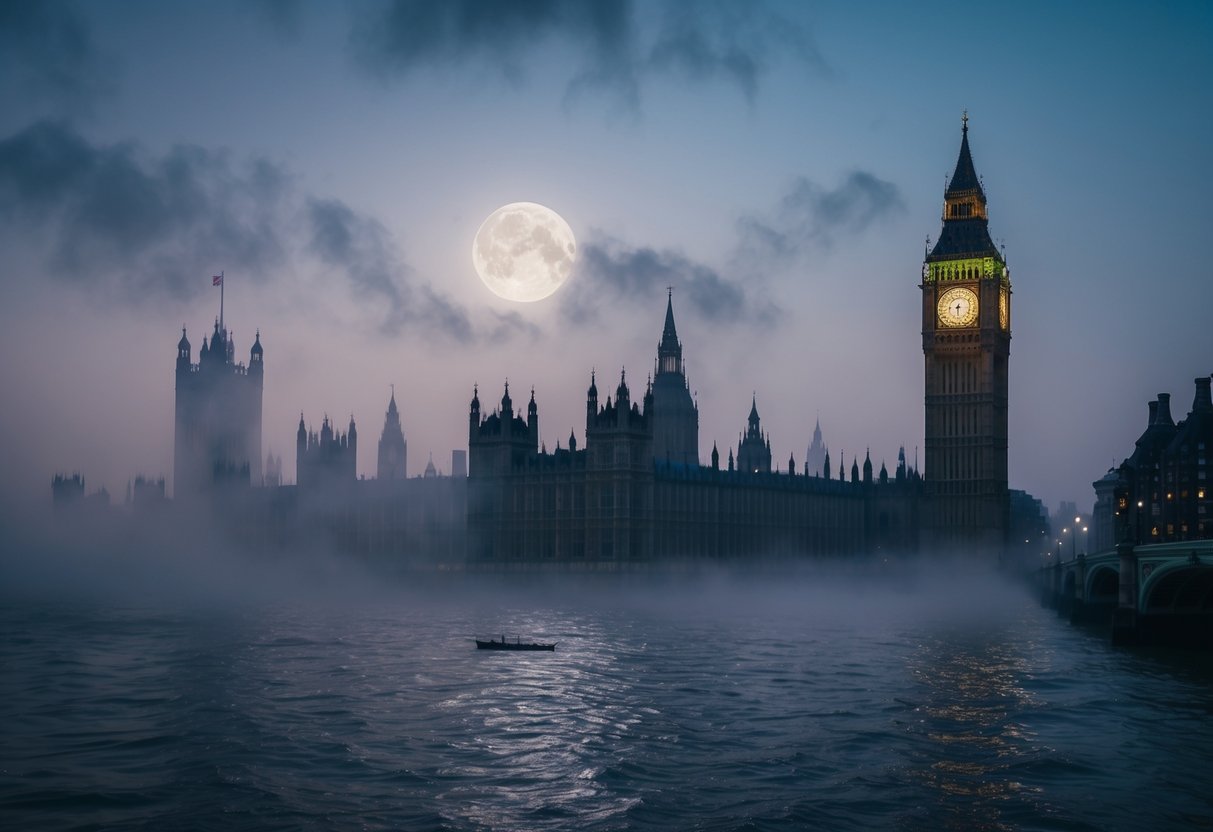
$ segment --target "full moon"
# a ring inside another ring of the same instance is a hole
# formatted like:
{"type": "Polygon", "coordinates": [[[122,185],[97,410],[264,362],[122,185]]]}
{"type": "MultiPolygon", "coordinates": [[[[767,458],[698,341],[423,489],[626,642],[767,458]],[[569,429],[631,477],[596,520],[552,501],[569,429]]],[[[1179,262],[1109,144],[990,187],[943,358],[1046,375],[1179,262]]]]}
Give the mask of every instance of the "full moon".
{"type": "Polygon", "coordinates": [[[498,296],[511,301],[530,302],[541,300],[553,294],[569,277],[576,253],[576,242],[570,227],[557,213],[542,205],[528,202],[510,203],[497,209],[483,222],[474,239],[472,253],[474,267],[484,284],[498,296]]]}

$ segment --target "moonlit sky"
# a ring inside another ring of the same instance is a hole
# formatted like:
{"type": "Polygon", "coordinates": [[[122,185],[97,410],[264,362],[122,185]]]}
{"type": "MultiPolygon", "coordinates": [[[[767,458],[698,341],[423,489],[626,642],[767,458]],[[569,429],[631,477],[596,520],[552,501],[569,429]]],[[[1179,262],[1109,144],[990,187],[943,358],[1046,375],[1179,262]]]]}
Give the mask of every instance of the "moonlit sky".
{"type": "Polygon", "coordinates": [[[394,384],[409,447],[410,476],[466,445],[466,411],[474,383],[494,403],[507,376],[517,403],[535,386],[546,447],[584,436],[584,396],[592,367],[611,391],[624,365],[635,396],[652,368],[669,284],[701,420],[700,458],[736,443],[754,393],[779,466],[793,453],[799,468],[818,416],[834,462],[870,448],[875,466],[923,444],[919,277],[925,238],[938,236],[944,185],[958,154],[961,110],[968,107],[973,155],[988,194],[992,237],[1005,243],[1013,281],[1010,436],[1010,483],[1045,500],[1092,502],[1090,483],[1131,451],[1155,393],[1172,392],[1176,419],[1190,408],[1194,377],[1213,372],[1213,281],[1208,254],[1213,186],[1213,6],[1206,3],[585,3],[449,1],[429,3],[6,3],[0,6],[0,343],[4,388],[0,477],[5,504],[47,504],[52,473],[78,471],[120,500],[134,474],[172,476],[174,348],[184,322],[196,354],[219,309],[211,274],[227,273],[226,318],[243,361],[258,327],[265,347],[264,442],[294,480],[294,433],[300,412],[317,429],[323,416],[359,421],[359,471],[371,477],[390,384],[394,384]],[[559,211],[576,233],[580,256],[567,286],[541,303],[519,305],[494,297],[475,275],[468,249],[479,225],[497,206],[533,200],[559,211]]]}

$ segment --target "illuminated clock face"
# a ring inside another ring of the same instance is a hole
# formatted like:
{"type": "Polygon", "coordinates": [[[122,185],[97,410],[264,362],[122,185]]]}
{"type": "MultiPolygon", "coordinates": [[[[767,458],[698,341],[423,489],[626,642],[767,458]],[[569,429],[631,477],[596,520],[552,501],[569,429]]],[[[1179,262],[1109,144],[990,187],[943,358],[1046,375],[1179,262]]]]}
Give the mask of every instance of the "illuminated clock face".
{"type": "Polygon", "coordinates": [[[976,321],[978,314],[978,299],[976,294],[968,288],[958,287],[947,290],[940,298],[937,308],[939,322],[944,327],[963,327],[970,326],[976,321]]]}
{"type": "Polygon", "coordinates": [[[999,305],[999,319],[1002,330],[1009,330],[1009,293],[1005,288],[1000,292],[999,305]]]}

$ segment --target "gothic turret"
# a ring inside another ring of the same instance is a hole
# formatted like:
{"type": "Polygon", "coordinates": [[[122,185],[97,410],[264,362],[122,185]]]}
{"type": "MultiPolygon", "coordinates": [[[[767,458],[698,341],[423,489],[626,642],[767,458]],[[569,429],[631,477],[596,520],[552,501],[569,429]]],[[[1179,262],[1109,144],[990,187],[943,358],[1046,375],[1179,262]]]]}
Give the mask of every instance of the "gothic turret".
{"type": "Polygon", "coordinates": [[[259,339],[259,329],[256,330],[255,341],[251,348],[250,353],[249,373],[260,376],[264,371],[264,351],[259,339]]]}
{"type": "Polygon", "coordinates": [[[378,445],[378,453],[376,477],[381,481],[402,480],[406,478],[407,444],[403,433],[400,416],[394,396],[393,389],[385,415],[384,425],[378,445]]]}
{"type": "Polygon", "coordinates": [[[528,405],[528,410],[527,423],[529,439],[533,448],[539,446],[539,425],[534,387],[532,385],[531,392],[531,396],[528,405]]]}
{"type": "Polygon", "coordinates": [[[821,475],[825,455],[825,451],[819,417],[814,428],[812,440],[806,452],[806,463],[807,473],[817,477],[821,475]]]}
{"type": "Polygon", "coordinates": [[[591,376],[591,384],[587,390],[586,419],[587,435],[594,422],[598,409],[598,390],[596,384],[596,375],[592,369],[591,376]]]}
{"type": "Polygon", "coordinates": [[[651,396],[646,393],[645,412],[649,414],[651,405],[653,432],[653,459],[691,467],[698,466],[698,410],[690,392],[683,361],[682,346],[678,339],[672,307],[672,288],[667,294],[667,306],[662,334],[658,347],[655,371],[651,387],[651,396]]]}
{"type": "Polygon", "coordinates": [[[662,336],[658,349],[658,374],[665,373],[682,373],[682,346],[678,340],[672,308],[672,288],[668,293],[665,319],[662,336]]]}
{"type": "Polygon", "coordinates": [[[186,330],[183,324],[181,338],[178,343],[177,348],[177,353],[176,370],[179,375],[183,373],[188,373],[190,369],[191,357],[191,346],[186,336],[186,330]]]}
{"type": "Polygon", "coordinates": [[[630,411],[630,392],[626,382],[626,367],[621,370],[621,379],[616,391],[616,400],[615,404],[618,424],[622,426],[627,424],[629,409],[630,411]]]}
{"type": "Polygon", "coordinates": [[[760,419],[756,407],[756,394],[752,399],[752,406],[747,421],[747,429],[739,444],[737,462],[739,470],[749,473],[770,473],[772,469],[771,464],[771,452],[769,438],[762,435],[760,419]]]}

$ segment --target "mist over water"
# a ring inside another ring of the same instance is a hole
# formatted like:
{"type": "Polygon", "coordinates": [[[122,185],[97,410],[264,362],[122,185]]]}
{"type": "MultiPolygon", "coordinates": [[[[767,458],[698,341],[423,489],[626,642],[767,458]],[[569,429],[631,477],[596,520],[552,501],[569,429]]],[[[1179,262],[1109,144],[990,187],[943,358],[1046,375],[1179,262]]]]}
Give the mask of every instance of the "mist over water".
{"type": "Polygon", "coordinates": [[[87,554],[44,551],[22,559],[9,550],[0,577],[0,810],[9,828],[380,829],[1095,829],[1200,828],[1213,822],[1205,775],[1213,734],[1213,668],[1200,656],[1114,650],[1104,638],[1071,627],[995,576],[904,565],[885,572],[827,562],[740,578],[735,570],[687,574],[541,575],[446,575],[386,580],[319,556],[300,564],[110,552],[104,569],[87,554]],[[554,653],[501,654],[475,650],[471,637],[503,634],[559,643],[554,653]]]}

